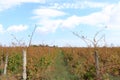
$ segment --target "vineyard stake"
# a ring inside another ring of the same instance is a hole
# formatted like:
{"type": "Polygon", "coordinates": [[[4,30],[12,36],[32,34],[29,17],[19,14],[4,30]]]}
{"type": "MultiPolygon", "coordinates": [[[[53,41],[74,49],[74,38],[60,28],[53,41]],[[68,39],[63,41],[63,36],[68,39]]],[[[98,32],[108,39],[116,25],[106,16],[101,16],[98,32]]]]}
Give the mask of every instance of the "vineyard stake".
{"type": "Polygon", "coordinates": [[[26,56],[26,50],[23,50],[23,80],[26,80],[27,79],[26,68],[27,63],[26,56]]]}

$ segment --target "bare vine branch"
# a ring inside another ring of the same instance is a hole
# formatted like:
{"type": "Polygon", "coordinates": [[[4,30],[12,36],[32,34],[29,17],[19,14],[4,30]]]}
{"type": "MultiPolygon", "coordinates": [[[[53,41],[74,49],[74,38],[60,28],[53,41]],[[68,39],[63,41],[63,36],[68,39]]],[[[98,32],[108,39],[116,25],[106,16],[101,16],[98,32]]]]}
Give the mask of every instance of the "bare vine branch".
{"type": "Polygon", "coordinates": [[[14,34],[11,34],[11,35],[16,42],[16,43],[13,42],[14,45],[17,46],[15,45],[19,46],[23,46],[25,43],[24,41],[22,44],[22,40],[24,39],[18,40],[14,34]]]}
{"type": "Polygon", "coordinates": [[[84,36],[80,36],[78,33],[72,32],[73,34],[84,41],[87,45],[88,46],[90,46],[87,41],[87,40],[84,36]]]}
{"type": "Polygon", "coordinates": [[[93,40],[87,39],[89,38],[82,36],[84,35],[79,35],[78,33],[72,32],[73,34],[85,42],[88,47],[89,47],[92,43],[93,47],[97,47],[100,40],[101,41],[103,38],[104,40],[105,35],[102,35],[97,41],[96,37],[105,29],[101,29],[103,30],[99,30],[98,33],[97,31],[93,38],[93,40]]]}
{"type": "Polygon", "coordinates": [[[28,48],[31,44],[33,36],[37,27],[37,25],[35,25],[34,29],[31,34],[28,46],[28,48]]]}

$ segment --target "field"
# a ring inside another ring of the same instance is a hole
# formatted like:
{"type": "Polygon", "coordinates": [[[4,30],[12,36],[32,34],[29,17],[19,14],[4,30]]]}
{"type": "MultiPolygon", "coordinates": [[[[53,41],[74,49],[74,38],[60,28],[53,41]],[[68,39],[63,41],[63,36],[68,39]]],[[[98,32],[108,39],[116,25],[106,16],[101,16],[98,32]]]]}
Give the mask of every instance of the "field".
{"type": "MultiPolygon", "coordinates": [[[[81,48],[73,47],[58,47],[40,46],[32,46],[27,49],[27,80],[119,80],[120,78],[120,48],[118,47],[102,47],[96,48],[97,54],[98,52],[99,68],[99,78],[100,79],[96,78],[97,73],[96,75],[95,57],[94,54],[95,49],[90,47],[86,48],[79,47],[81,48]]],[[[22,51],[26,49],[25,47],[0,47],[0,80],[22,80],[23,66],[23,56],[22,51]],[[4,67],[7,54],[8,56],[7,73],[5,74],[3,74],[4,70],[4,67]]]]}

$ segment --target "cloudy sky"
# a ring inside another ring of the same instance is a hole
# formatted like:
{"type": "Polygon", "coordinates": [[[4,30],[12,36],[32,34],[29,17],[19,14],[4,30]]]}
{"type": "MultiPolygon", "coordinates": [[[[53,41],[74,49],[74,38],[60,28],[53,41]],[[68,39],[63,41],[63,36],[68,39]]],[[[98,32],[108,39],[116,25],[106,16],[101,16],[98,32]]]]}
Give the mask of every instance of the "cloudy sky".
{"type": "MultiPolygon", "coordinates": [[[[20,41],[20,43],[25,42],[27,45],[29,41],[29,37],[34,29],[35,25],[37,25],[37,27],[33,37],[32,44],[45,44],[63,46],[84,46],[86,45],[82,40],[75,36],[72,32],[75,32],[79,34],[79,35],[83,35],[89,39],[92,40],[96,32],[97,32],[102,29],[104,29],[97,37],[97,39],[104,35],[106,43],[109,45],[113,44],[119,46],[120,44],[120,1],[118,0],[0,0],[0,44],[5,45],[11,45],[13,41],[14,42],[17,42],[16,43],[20,41]],[[107,28],[104,27],[108,26],[107,27],[107,28]]],[[[104,44],[104,40],[101,40],[99,44],[100,45],[104,44]]]]}

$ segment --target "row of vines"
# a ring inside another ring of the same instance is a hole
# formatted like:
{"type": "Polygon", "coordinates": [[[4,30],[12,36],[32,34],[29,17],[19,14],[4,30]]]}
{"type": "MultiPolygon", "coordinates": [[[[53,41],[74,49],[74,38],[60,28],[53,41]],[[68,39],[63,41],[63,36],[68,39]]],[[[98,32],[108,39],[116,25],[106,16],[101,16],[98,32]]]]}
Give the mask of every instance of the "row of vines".
{"type": "MultiPolygon", "coordinates": [[[[30,47],[28,51],[27,58],[27,80],[47,80],[48,78],[47,73],[52,71],[53,70],[52,67],[53,62],[54,64],[54,59],[55,59],[57,54],[59,50],[57,48],[43,47],[30,47]]],[[[6,78],[10,80],[20,80],[22,79],[23,63],[23,59],[22,61],[23,57],[22,52],[23,48],[21,47],[6,47],[8,48],[4,47],[3,49],[1,46],[1,49],[0,58],[1,56],[0,65],[1,63],[0,68],[0,80],[6,80],[6,78]],[[1,65],[5,63],[5,59],[7,51],[9,54],[8,60],[7,75],[4,76],[2,73],[3,73],[4,65],[3,66],[1,65]]]]}
{"type": "MultiPolygon", "coordinates": [[[[95,80],[96,78],[95,66],[94,53],[94,48],[70,48],[72,47],[65,48],[51,47],[47,47],[41,46],[43,47],[29,47],[27,54],[27,80],[64,80],[68,79],[73,80],[95,80]],[[65,75],[66,78],[62,78],[62,74],[65,75]],[[60,76],[61,74],[61,78],[56,78],[56,76],[60,76]],[[59,70],[57,68],[59,67],[59,70]],[[57,72],[56,70],[57,70],[59,71],[57,72]],[[61,73],[60,71],[61,69],[61,73]],[[69,77],[71,78],[68,78],[69,77]]],[[[0,47],[0,80],[7,80],[5,79],[12,80],[22,80],[23,62],[22,57],[23,59],[22,50],[25,48],[19,47],[0,47]],[[7,54],[8,52],[8,59],[7,74],[5,75],[3,75],[5,60],[7,54]]],[[[120,76],[120,48],[116,47],[117,48],[113,48],[101,47],[102,48],[97,48],[97,50],[99,54],[100,78],[99,80],[119,80],[120,76]]]]}
{"type": "MultiPolygon", "coordinates": [[[[75,74],[73,75],[77,76],[77,79],[75,80],[96,80],[96,69],[95,65],[94,54],[94,48],[63,48],[63,50],[65,54],[65,61],[67,66],[68,66],[70,73],[75,74]]],[[[108,48],[104,47],[102,48],[97,48],[97,52],[99,53],[99,62],[100,70],[99,70],[100,72],[99,79],[97,79],[98,80],[119,80],[120,78],[120,48],[108,48]]]]}

